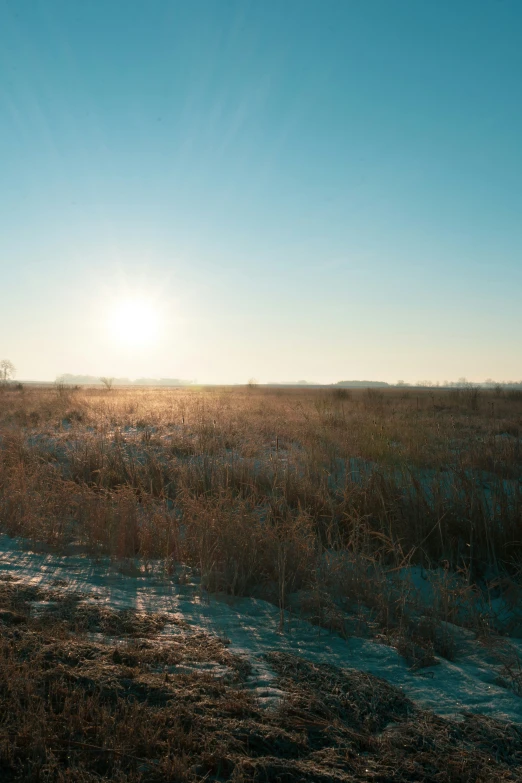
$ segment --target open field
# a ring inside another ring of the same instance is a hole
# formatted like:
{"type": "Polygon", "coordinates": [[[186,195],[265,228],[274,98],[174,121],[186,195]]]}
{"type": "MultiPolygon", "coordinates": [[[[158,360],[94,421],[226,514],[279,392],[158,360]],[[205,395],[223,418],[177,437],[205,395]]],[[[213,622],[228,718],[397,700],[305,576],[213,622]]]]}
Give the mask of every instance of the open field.
{"type": "Polygon", "coordinates": [[[228,388],[218,389],[72,389],[62,386],[0,391],[0,565],[1,693],[5,709],[0,728],[0,760],[5,779],[90,780],[318,780],[455,781],[518,780],[522,753],[522,393],[515,391],[389,389],[384,390],[228,388]]]}

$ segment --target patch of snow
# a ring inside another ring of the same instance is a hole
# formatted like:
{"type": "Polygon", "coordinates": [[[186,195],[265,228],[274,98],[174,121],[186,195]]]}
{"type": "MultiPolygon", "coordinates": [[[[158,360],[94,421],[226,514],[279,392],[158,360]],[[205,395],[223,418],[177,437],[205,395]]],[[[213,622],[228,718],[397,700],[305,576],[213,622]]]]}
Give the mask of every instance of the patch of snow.
{"type": "MultiPolygon", "coordinates": [[[[498,671],[479,644],[469,637],[465,651],[455,663],[441,659],[436,667],[412,672],[395,649],[372,640],[354,637],[345,640],[286,612],[283,617],[285,632],[281,632],[281,614],[278,608],[263,600],[251,598],[232,600],[212,597],[202,591],[197,579],[188,580],[164,576],[158,571],[133,577],[118,572],[107,558],[96,561],[83,556],[59,556],[28,551],[21,541],[0,534],[0,575],[16,577],[25,582],[47,588],[60,584],[63,591],[85,594],[114,609],[133,609],[139,612],[160,612],[185,621],[195,628],[230,640],[230,651],[244,656],[251,662],[252,672],[247,685],[266,706],[274,706],[282,697],[276,678],[263,657],[268,651],[278,650],[301,656],[313,662],[360,670],[379,676],[404,691],[411,699],[443,716],[456,717],[465,710],[522,723],[522,700],[509,690],[497,684],[498,671]]],[[[176,633],[175,626],[167,625],[162,633],[166,636],[176,633]]]]}

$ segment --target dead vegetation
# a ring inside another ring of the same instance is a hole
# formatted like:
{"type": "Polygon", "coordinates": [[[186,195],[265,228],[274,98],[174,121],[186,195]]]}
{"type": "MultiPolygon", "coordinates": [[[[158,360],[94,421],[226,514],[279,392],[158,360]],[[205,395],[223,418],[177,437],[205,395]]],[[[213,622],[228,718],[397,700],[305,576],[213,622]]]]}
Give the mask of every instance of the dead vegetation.
{"type": "MultiPolygon", "coordinates": [[[[248,389],[111,389],[72,389],[60,384],[55,387],[3,391],[0,418],[0,516],[3,532],[28,538],[59,553],[83,551],[95,556],[107,555],[131,570],[159,560],[168,574],[181,562],[199,571],[203,589],[235,595],[255,595],[273,603],[295,613],[342,636],[358,633],[377,634],[398,648],[412,667],[424,666],[438,655],[451,659],[457,654],[451,624],[466,625],[483,634],[519,632],[522,627],[519,599],[515,599],[508,619],[498,620],[490,606],[495,597],[519,596],[522,555],[522,401],[514,394],[469,390],[269,390],[252,384],[248,389]],[[415,588],[400,576],[413,565],[425,569],[430,586],[430,607],[421,604],[415,588]]],[[[95,622],[95,609],[89,607],[77,620],[79,631],[95,622]]]]}
{"type": "Polygon", "coordinates": [[[493,562],[509,565],[520,556],[519,547],[522,406],[519,400],[484,394],[478,408],[468,407],[465,396],[456,393],[356,392],[347,397],[321,391],[219,390],[118,390],[106,396],[101,390],[55,389],[3,392],[0,464],[2,516],[6,529],[47,539],[58,547],[77,537],[110,554],[176,555],[178,520],[182,514],[232,506],[234,516],[255,515],[278,522],[309,517],[322,544],[382,556],[388,547],[430,564],[447,560],[454,569],[464,565],[478,573],[493,562]]]}
{"type": "Polygon", "coordinates": [[[522,780],[522,733],[521,728],[469,714],[460,722],[448,721],[418,709],[400,690],[369,674],[312,663],[277,651],[266,656],[287,696],[277,710],[262,709],[244,685],[247,671],[218,639],[200,638],[182,626],[166,645],[160,640],[156,618],[113,617],[109,630],[129,633],[121,637],[92,634],[78,629],[77,615],[82,600],[63,599],[62,612],[50,608],[60,597],[4,581],[0,595],[0,773],[2,781],[136,781],[194,783],[198,781],[229,781],[251,783],[265,781],[344,783],[387,781],[394,783],[469,783],[522,780]],[[224,677],[193,665],[198,661],[229,667],[224,677]],[[48,607],[43,613],[33,609],[36,600],[48,607]]]}

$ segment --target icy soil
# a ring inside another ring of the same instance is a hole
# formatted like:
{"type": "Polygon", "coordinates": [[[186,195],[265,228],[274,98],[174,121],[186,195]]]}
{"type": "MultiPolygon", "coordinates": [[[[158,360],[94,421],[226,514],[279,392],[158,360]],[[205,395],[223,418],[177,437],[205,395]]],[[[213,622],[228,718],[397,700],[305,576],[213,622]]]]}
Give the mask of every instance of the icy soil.
{"type": "MultiPolygon", "coordinates": [[[[276,678],[262,656],[269,651],[278,650],[301,656],[313,662],[357,669],[377,675],[403,690],[411,699],[443,716],[457,717],[465,710],[522,723],[522,699],[510,690],[497,684],[498,668],[471,632],[459,628],[460,652],[455,663],[440,659],[437,666],[412,672],[395,649],[368,639],[353,637],[345,640],[292,615],[284,614],[285,631],[281,633],[281,615],[277,607],[263,600],[248,598],[233,600],[210,596],[204,592],[190,572],[178,572],[174,577],[164,576],[159,572],[132,576],[123,573],[106,559],[96,560],[80,555],[63,557],[31,551],[24,542],[0,534],[0,577],[8,576],[42,587],[84,594],[87,601],[96,601],[114,609],[131,609],[141,612],[160,612],[185,621],[192,627],[229,640],[231,652],[245,656],[251,662],[253,674],[247,684],[267,707],[275,705],[281,697],[276,678]]],[[[179,633],[179,625],[167,625],[163,633],[168,644],[168,634],[179,633]]],[[[514,645],[522,658],[522,643],[513,641],[514,645]]]]}

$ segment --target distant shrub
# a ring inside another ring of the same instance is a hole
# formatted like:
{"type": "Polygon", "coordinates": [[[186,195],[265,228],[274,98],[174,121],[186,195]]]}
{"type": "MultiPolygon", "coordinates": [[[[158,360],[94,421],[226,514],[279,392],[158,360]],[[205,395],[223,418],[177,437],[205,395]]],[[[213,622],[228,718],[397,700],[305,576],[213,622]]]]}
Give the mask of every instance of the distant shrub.
{"type": "Polygon", "coordinates": [[[453,403],[462,405],[476,411],[479,407],[479,401],[482,394],[480,387],[464,380],[461,386],[452,388],[448,394],[448,397],[453,403]]]}
{"type": "Polygon", "coordinates": [[[374,408],[382,406],[384,402],[384,393],[381,391],[374,388],[367,388],[364,393],[365,407],[374,408]]]}
{"type": "Polygon", "coordinates": [[[506,391],[506,396],[509,400],[516,401],[522,401],[522,389],[510,389],[506,391]]]}
{"type": "Polygon", "coordinates": [[[335,400],[346,400],[351,398],[351,393],[348,389],[344,388],[335,388],[332,393],[335,400]]]}
{"type": "Polygon", "coordinates": [[[463,395],[466,402],[470,409],[475,411],[478,410],[479,405],[479,401],[481,394],[480,387],[470,384],[465,387],[463,395]]]}

